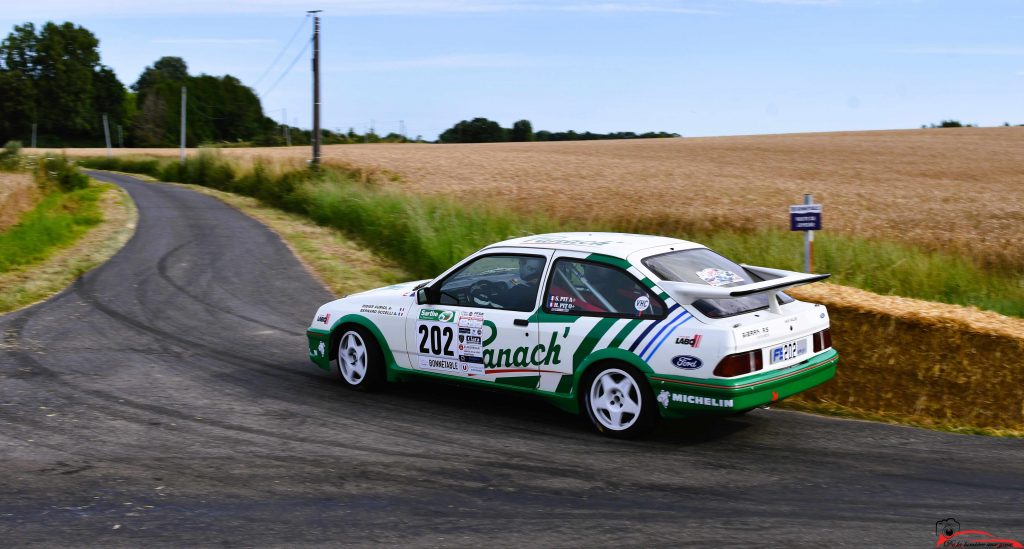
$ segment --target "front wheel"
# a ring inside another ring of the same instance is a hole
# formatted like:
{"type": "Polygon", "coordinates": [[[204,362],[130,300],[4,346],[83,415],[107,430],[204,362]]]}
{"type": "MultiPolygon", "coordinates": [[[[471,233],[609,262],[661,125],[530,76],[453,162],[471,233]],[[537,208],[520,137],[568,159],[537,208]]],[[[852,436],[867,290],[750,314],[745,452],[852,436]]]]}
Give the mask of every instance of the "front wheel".
{"type": "Polygon", "coordinates": [[[383,385],[385,376],[382,354],[375,340],[364,328],[357,326],[343,327],[338,341],[337,358],[339,376],[343,382],[351,388],[363,391],[376,389],[383,385]]]}
{"type": "Polygon", "coordinates": [[[603,434],[620,438],[633,438],[651,430],[659,417],[649,390],[641,375],[632,368],[627,367],[605,366],[587,378],[589,382],[584,385],[584,406],[594,427],[603,434]]]}

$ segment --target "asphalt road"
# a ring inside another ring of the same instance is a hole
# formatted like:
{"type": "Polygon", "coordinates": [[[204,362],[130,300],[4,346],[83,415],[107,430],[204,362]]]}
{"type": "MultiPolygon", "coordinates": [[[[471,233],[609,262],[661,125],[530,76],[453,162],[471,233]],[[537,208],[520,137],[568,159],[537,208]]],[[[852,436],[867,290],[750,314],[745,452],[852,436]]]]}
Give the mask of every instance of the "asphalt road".
{"type": "Polygon", "coordinates": [[[954,516],[966,528],[1024,539],[1024,441],[941,433],[776,410],[758,410],[742,418],[667,424],[648,440],[624,442],[593,435],[583,421],[530,399],[430,383],[404,384],[378,394],[354,394],[307,360],[303,332],[317,306],[333,297],[307,274],[277,237],[256,222],[212,198],[179,188],[109,174],[99,176],[127,188],[141,213],[136,235],[118,255],[51,300],[0,319],[0,542],[1,546],[198,546],[405,545],[502,546],[933,547],[935,521],[954,516]]]}

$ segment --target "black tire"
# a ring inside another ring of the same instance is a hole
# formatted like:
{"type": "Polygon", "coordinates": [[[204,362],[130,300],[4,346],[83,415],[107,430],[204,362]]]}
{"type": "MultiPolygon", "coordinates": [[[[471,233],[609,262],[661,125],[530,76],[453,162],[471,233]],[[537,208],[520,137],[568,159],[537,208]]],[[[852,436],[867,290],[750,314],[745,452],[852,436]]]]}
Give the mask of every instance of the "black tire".
{"type": "Polygon", "coordinates": [[[382,388],[386,381],[386,375],[382,352],[376,339],[363,327],[356,325],[346,325],[338,328],[335,344],[337,355],[337,370],[338,376],[347,387],[360,391],[370,391],[382,388]]]}
{"type": "Polygon", "coordinates": [[[582,381],[580,388],[583,407],[593,427],[602,434],[615,438],[632,439],[644,434],[653,429],[660,417],[655,405],[655,400],[644,377],[634,368],[625,364],[614,363],[597,367],[589,372],[582,381]]]}

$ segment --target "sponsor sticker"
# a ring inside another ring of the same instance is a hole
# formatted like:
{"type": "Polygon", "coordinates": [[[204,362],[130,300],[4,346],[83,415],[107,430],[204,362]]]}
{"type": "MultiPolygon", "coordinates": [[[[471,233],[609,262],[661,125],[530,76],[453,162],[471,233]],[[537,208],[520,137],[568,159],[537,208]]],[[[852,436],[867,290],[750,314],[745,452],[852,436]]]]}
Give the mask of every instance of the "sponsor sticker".
{"type": "Polygon", "coordinates": [[[419,315],[419,320],[423,321],[444,322],[453,322],[455,318],[455,311],[445,310],[421,309],[419,315]]]}
{"type": "Polygon", "coordinates": [[[555,296],[553,295],[548,297],[548,308],[554,312],[566,312],[571,311],[574,307],[575,298],[571,296],[555,296]]]}
{"type": "Polygon", "coordinates": [[[701,359],[690,355],[680,355],[672,358],[672,364],[678,368],[689,370],[693,370],[701,368],[703,364],[701,359]]]}
{"type": "Polygon", "coordinates": [[[679,345],[689,346],[693,348],[699,348],[702,338],[702,334],[696,334],[692,336],[680,336],[675,339],[675,343],[679,345]]]}
{"type": "Polygon", "coordinates": [[[645,296],[640,296],[635,300],[634,307],[638,312],[646,311],[650,306],[650,302],[649,297],[645,296]]]}
{"type": "Polygon", "coordinates": [[[697,276],[711,286],[717,287],[744,281],[744,279],[735,273],[727,270],[714,268],[707,268],[696,272],[697,276]]]}
{"type": "Polygon", "coordinates": [[[670,402],[703,406],[726,408],[733,408],[733,399],[721,399],[676,393],[672,393],[663,389],[655,399],[665,408],[669,407],[670,402]]]}
{"type": "Polygon", "coordinates": [[[328,323],[330,319],[330,313],[327,313],[327,314],[316,317],[316,321],[320,323],[327,324],[329,324],[328,323]]]}
{"type": "Polygon", "coordinates": [[[612,244],[620,243],[622,242],[608,240],[604,241],[596,240],[578,239],[574,239],[557,235],[550,235],[546,236],[534,237],[523,241],[523,243],[542,244],[556,244],[569,245],[592,246],[602,246],[612,244]]]}

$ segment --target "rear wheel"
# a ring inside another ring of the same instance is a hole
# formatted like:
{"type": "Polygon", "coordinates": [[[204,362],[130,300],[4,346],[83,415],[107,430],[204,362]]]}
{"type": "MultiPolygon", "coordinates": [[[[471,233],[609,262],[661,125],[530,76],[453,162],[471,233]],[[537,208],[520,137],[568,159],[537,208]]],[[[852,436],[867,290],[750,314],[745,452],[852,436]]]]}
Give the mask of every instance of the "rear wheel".
{"type": "Polygon", "coordinates": [[[344,383],[351,388],[363,391],[377,389],[385,382],[385,375],[382,354],[376,341],[365,329],[359,326],[348,326],[341,328],[341,334],[338,339],[337,360],[339,376],[344,383]]]}
{"type": "Polygon", "coordinates": [[[598,431],[609,436],[624,438],[633,438],[650,430],[656,422],[658,414],[646,383],[635,369],[624,366],[606,366],[599,369],[592,375],[587,377],[588,382],[584,384],[584,406],[593,425],[598,431]]]}

